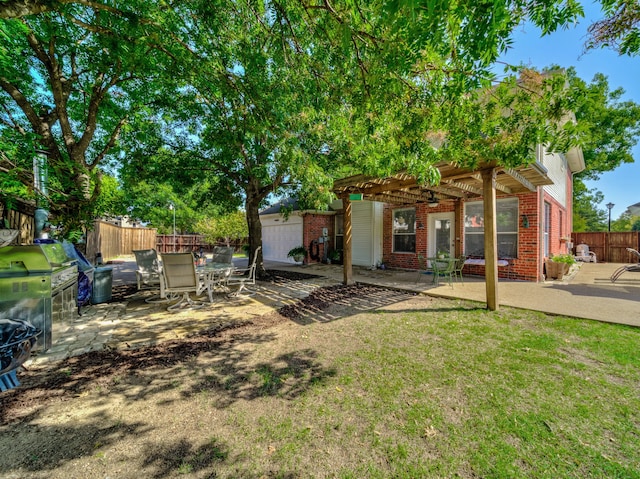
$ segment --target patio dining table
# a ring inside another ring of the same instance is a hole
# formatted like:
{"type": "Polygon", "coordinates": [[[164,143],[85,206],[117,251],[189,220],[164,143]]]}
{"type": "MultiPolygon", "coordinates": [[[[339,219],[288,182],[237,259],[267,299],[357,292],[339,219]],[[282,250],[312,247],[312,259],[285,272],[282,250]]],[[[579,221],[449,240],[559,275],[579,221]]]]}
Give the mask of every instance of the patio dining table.
{"type": "Polygon", "coordinates": [[[224,288],[227,279],[235,267],[232,263],[224,263],[210,262],[196,267],[196,271],[199,275],[207,291],[210,303],[213,303],[213,293],[218,288],[224,288]]]}

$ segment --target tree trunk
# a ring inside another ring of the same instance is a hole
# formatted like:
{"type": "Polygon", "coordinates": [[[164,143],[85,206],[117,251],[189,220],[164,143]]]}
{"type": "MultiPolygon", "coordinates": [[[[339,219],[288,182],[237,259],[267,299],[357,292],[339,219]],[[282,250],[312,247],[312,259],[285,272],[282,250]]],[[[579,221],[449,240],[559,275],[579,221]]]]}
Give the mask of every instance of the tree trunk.
{"type": "MultiPolygon", "coordinates": [[[[249,242],[249,264],[253,261],[255,250],[262,245],[262,236],[261,221],[259,215],[259,208],[262,198],[255,194],[251,195],[250,191],[246,191],[246,216],[248,228],[249,242]]],[[[261,250],[258,255],[256,277],[266,277],[266,272],[263,263],[263,255],[261,250]]]]}

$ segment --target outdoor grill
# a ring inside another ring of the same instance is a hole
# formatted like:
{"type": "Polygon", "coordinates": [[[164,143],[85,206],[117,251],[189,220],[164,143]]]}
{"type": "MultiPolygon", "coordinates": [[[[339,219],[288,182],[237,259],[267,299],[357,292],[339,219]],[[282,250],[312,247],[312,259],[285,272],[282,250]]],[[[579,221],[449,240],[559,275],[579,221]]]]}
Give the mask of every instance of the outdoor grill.
{"type": "Polygon", "coordinates": [[[62,244],[48,240],[41,244],[18,246],[8,246],[0,248],[0,318],[15,319],[27,321],[42,332],[38,338],[34,350],[48,350],[52,344],[52,323],[73,319],[77,313],[76,301],[78,280],[77,262],[66,255],[62,244]]]}

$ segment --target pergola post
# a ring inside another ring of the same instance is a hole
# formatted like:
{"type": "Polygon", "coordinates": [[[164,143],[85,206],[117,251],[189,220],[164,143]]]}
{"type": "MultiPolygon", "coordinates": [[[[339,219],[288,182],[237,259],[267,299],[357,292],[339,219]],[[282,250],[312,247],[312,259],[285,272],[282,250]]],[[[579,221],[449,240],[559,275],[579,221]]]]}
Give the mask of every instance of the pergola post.
{"type": "Polygon", "coordinates": [[[497,249],[496,201],[496,173],[495,169],[490,169],[482,171],[483,189],[484,227],[484,244],[485,266],[486,293],[487,305],[489,310],[494,311],[498,309],[498,282],[497,249]]]}
{"type": "Polygon", "coordinates": [[[343,281],[345,285],[350,285],[354,283],[352,265],[352,206],[349,195],[344,195],[342,199],[344,215],[344,222],[343,251],[343,281]]]}

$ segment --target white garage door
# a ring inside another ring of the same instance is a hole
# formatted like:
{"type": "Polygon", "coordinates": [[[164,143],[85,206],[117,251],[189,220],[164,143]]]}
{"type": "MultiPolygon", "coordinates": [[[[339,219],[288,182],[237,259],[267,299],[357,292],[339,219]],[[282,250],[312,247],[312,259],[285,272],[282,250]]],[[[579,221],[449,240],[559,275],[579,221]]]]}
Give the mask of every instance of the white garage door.
{"type": "Polygon", "coordinates": [[[293,262],[293,259],[287,257],[288,251],[295,247],[302,245],[303,233],[303,229],[302,218],[291,216],[288,221],[281,221],[274,224],[263,224],[262,228],[263,256],[265,260],[288,262],[293,262]]]}

